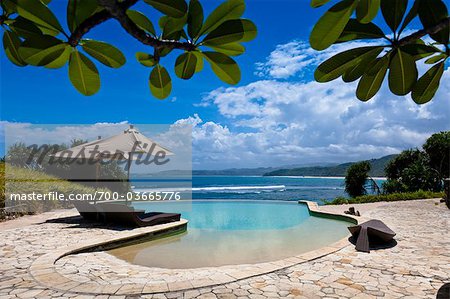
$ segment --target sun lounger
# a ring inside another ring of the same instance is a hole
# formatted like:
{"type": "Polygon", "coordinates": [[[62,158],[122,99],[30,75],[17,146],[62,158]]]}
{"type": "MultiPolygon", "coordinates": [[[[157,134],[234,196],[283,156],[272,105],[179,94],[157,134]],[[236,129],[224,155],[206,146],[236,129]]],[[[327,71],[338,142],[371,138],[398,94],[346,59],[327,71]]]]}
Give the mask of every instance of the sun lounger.
{"type": "Polygon", "coordinates": [[[356,226],[348,227],[350,232],[354,238],[357,238],[356,245],[356,250],[364,252],[370,252],[370,242],[376,241],[384,243],[390,242],[394,237],[397,234],[394,232],[380,220],[371,220],[356,226]]]}
{"type": "Polygon", "coordinates": [[[72,202],[75,207],[83,218],[89,220],[97,220],[98,218],[98,211],[95,206],[95,204],[91,203],[88,201],[82,201],[78,200],[72,202]]]}
{"type": "Polygon", "coordinates": [[[136,210],[132,207],[124,204],[118,203],[98,203],[96,206],[100,212],[104,221],[111,223],[118,224],[131,227],[135,227],[150,226],[172,222],[179,221],[181,216],[180,214],[176,213],[168,213],[156,212],[146,213],[142,210],[136,210]]]}

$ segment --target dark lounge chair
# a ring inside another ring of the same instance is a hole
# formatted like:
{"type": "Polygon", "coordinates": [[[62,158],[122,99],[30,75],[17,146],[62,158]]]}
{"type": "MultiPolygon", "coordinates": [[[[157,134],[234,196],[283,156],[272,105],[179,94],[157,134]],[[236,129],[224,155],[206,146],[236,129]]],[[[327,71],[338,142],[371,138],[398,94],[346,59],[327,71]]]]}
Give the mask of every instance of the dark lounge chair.
{"type": "Polygon", "coordinates": [[[137,227],[150,226],[172,222],[180,221],[181,214],[175,213],[168,213],[156,212],[146,213],[142,210],[136,210],[132,207],[124,204],[118,203],[98,203],[96,207],[104,221],[125,226],[132,227],[137,227]]]}
{"type": "Polygon", "coordinates": [[[72,202],[75,207],[83,218],[87,220],[98,220],[98,211],[93,203],[91,203],[88,201],[81,201],[77,200],[72,202]]]}
{"type": "Polygon", "coordinates": [[[388,243],[392,241],[396,233],[394,232],[380,220],[371,220],[356,226],[348,227],[350,232],[354,238],[357,238],[356,245],[356,250],[364,252],[370,252],[370,242],[377,242],[388,243]]]}

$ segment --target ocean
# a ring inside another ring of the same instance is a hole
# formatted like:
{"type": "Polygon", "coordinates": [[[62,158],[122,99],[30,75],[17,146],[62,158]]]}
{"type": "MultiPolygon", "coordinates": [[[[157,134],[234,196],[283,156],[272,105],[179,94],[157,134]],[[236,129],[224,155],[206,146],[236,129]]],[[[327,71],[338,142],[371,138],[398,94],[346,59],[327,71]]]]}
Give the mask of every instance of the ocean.
{"type": "MultiPolygon", "coordinates": [[[[344,178],[301,177],[274,177],[252,176],[192,176],[192,199],[239,199],[262,200],[288,200],[292,201],[303,200],[308,200],[317,202],[322,205],[323,200],[331,200],[339,196],[347,196],[344,189],[344,178]]],[[[141,179],[132,181],[134,191],[151,191],[153,183],[141,179]]],[[[378,182],[381,187],[381,181],[378,182]]]]}

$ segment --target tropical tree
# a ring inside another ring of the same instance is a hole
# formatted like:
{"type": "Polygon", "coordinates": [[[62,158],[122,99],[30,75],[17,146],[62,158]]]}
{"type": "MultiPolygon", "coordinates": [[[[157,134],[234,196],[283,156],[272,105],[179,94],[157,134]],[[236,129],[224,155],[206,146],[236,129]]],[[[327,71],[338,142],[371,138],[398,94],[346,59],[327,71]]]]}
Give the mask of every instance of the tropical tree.
{"type": "Polygon", "coordinates": [[[126,32],[145,47],[143,52],[136,53],[136,59],[145,67],[151,68],[148,80],[151,92],[158,99],[167,98],[171,92],[172,82],[169,73],[163,63],[163,58],[176,50],[179,51],[174,67],[176,76],[186,81],[202,70],[205,60],[209,63],[214,73],[223,81],[229,84],[237,84],[241,78],[241,72],[235,60],[230,57],[243,54],[245,49],[242,43],[250,41],[256,37],[257,31],[255,24],[250,20],[241,18],[245,10],[244,0],[226,0],[205,17],[203,8],[199,0],[143,0],[146,4],[162,14],[158,21],[159,31],[152,21],[142,12],[132,8],[140,0],[67,0],[67,11],[65,15],[56,15],[48,5],[52,0],[0,0],[1,9],[0,24],[4,31],[3,38],[4,52],[11,62],[18,66],[23,67],[28,65],[50,69],[65,67],[68,63],[68,73],[71,83],[81,93],[88,96],[97,93],[100,88],[100,76],[96,65],[91,58],[111,68],[118,68],[126,64],[126,58],[118,48],[103,41],[92,40],[87,37],[92,29],[111,19],[117,21],[126,32]],[[62,26],[64,18],[67,22],[66,26],[62,26]]]}
{"type": "Polygon", "coordinates": [[[450,178],[450,131],[447,131],[434,134],[429,138],[427,140],[423,146],[424,151],[428,154],[430,167],[434,169],[439,175],[440,179],[450,178]]]}
{"type": "MultiPolygon", "coordinates": [[[[357,98],[363,101],[367,101],[375,96],[379,90],[387,73],[390,91],[395,95],[404,96],[411,93],[412,99],[418,104],[428,103],[434,96],[437,90],[450,54],[449,44],[450,20],[446,3],[440,0],[340,0],[331,2],[335,4],[319,19],[312,31],[310,37],[310,43],[313,48],[319,51],[325,50],[334,44],[351,42],[361,40],[373,40],[373,45],[349,49],[334,56],[319,65],[315,72],[315,79],[319,82],[328,82],[341,77],[344,82],[359,81],[356,93],[357,98]],[[386,33],[377,25],[373,22],[381,10],[383,19],[392,32],[386,33]],[[407,30],[410,23],[417,18],[421,21],[423,28],[412,33],[407,30]],[[424,63],[432,66],[419,78],[417,66],[425,59],[424,63]]],[[[327,4],[331,0],[311,0],[311,6],[318,7],[327,4]]]]}
{"type": "Polygon", "coordinates": [[[437,171],[430,167],[430,159],[426,152],[421,151],[417,149],[410,149],[403,152],[387,164],[385,171],[387,180],[383,185],[383,189],[385,193],[412,192],[421,190],[432,191],[442,191],[442,182],[437,171]]]}
{"type": "Polygon", "coordinates": [[[361,196],[367,194],[366,185],[367,180],[368,182],[369,177],[368,173],[369,173],[371,169],[371,164],[367,161],[363,161],[351,165],[347,171],[345,178],[345,191],[352,197],[356,197],[361,196]]]}

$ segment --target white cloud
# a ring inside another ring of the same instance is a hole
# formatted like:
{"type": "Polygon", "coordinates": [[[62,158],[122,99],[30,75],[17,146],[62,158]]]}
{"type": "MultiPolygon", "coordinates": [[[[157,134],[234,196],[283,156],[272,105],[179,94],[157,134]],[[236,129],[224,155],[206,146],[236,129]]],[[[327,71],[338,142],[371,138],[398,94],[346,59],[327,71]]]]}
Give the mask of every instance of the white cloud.
{"type": "MultiPolygon", "coordinates": [[[[434,100],[425,105],[418,106],[408,97],[399,97],[392,95],[385,84],[376,97],[366,103],[358,101],[355,96],[356,83],[348,84],[338,80],[325,84],[313,82],[289,82],[272,79],[256,81],[242,87],[220,88],[209,93],[202,99],[201,106],[216,107],[221,115],[226,118],[228,126],[210,122],[198,123],[194,128],[194,155],[199,154],[198,164],[209,167],[222,167],[230,162],[234,166],[257,166],[278,165],[307,162],[344,161],[372,158],[398,152],[409,147],[420,147],[427,137],[436,132],[450,129],[449,117],[450,113],[449,97],[450,93],[450,70],[447,68],[442,79],[440,88],[434,100]]],[[[272,77],[288,76],[302,71],[301,65],[307,61],[307,66],[313,66],[325,58],[311,55],[304,55],[299,52],[292,60],[295,67],[281,67],[288,62],[271,55],[268,60],[272,63],[270,67],[258,70],[272,77]]],[[[303,49],[302,42],[294,42],[278,47],[276,51],[280,49],[303,49]]]]}
{"type": "Polygon", "coordinates": [[[279,79],[285,79],[297,75],[301,77],[306,73],[312,73],[317,65],[336,54],[356,47],[372,46],[386,44],[383,40],[378,41],[362,41],[343,43],[334,45],[323,51],[317,51],[311,48],[309,43],[301,41],[294,41],[276,46],[275,50],[271,52],[265,61],[256,63],[256,70],[255,74],[261,77],[279,79]]]}

